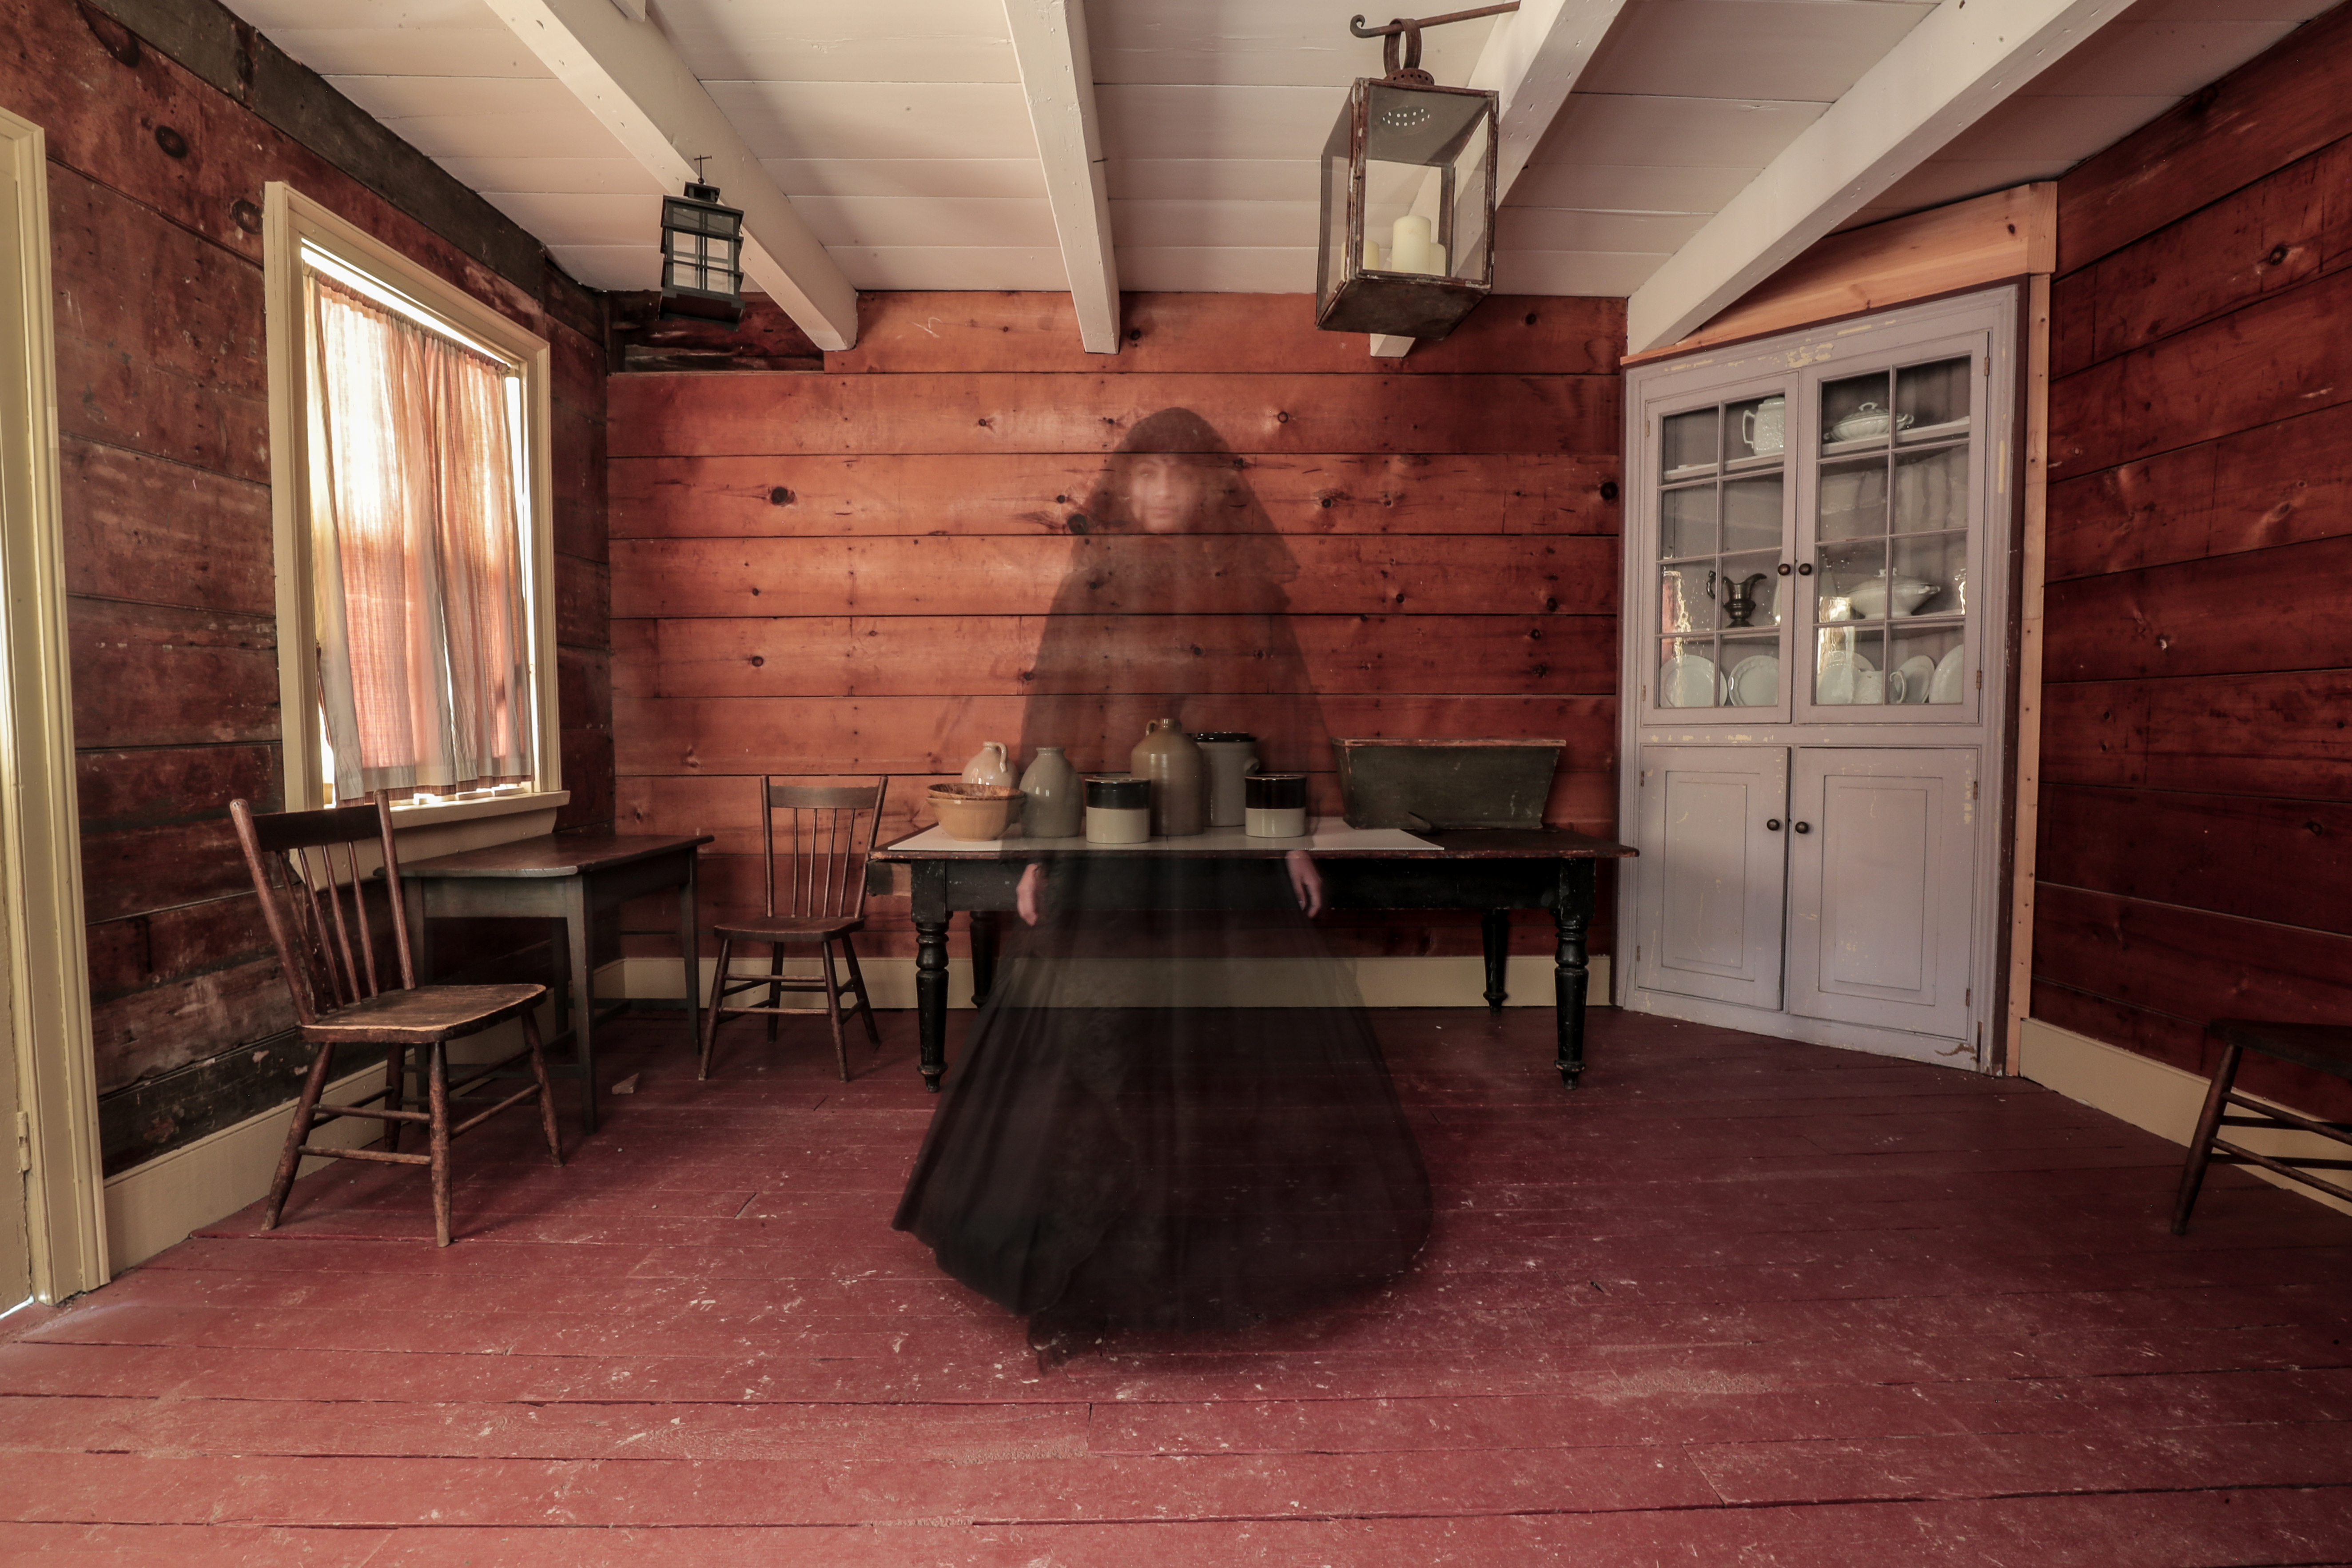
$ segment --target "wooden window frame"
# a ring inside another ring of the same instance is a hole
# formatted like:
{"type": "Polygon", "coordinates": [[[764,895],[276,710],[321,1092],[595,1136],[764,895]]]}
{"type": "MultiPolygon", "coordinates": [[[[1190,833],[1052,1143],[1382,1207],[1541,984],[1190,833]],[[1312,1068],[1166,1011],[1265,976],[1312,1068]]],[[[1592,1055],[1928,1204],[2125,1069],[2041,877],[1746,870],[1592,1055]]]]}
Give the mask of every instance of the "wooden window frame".
{"type": "Polygon", "coordinates": [[[409,826],[545,812],[567,801],[562,784],[554,616],[551,347],[546,341],[280,181],[266,185],[263,230],[285,808],[311,809],[326,804],[319,730],[320,689],[315,659],[314,563],[309,542],[309,426],[302,248],[315,247],[505,358],[521,377],[530,549],[527,580],[532,616],[532,676],[536,697],[533,777],[529,788],[394,805],[395,821],[409,826]]]}

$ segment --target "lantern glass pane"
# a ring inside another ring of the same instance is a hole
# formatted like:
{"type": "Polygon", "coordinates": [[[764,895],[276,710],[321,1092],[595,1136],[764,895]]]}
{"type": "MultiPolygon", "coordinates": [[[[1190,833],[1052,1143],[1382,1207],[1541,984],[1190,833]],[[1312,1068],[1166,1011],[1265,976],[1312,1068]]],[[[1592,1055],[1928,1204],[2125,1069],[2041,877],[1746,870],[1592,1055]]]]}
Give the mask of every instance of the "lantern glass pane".
{"type": "Polygon", "coordinates": [[[1322,165],[1321,211],[1324,222],[1323,247],[1318,271],[1318,306],[1355,274],[1349,245],[1349,160],[1344,151],[1336,155],[1326,153],[1322,165]]]}
{"type": "Polygon", "coordinates": [[[1485,284],[1490,281],[1491,245],[1487,174],[1491,148],[1492,120],[1482,114],[1451,161],[1451,194],[1453,210],[1448,244],[1448,275],[1485,284]]]}

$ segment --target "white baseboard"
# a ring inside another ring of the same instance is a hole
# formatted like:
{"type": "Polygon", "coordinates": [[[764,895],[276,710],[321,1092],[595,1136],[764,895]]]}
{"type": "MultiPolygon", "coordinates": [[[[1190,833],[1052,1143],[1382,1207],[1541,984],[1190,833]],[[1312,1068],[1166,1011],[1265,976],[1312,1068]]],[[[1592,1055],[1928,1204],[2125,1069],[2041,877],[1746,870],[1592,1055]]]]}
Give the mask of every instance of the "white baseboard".
{"type": "MultiPolygon", "coordinates": [[[[2193,1135],[2210,1080],[2167,1064],[2032,1017],[2021,1021],[2019,1075],[2186,1147],[2193,1135]]],[[[2263,1154],[2343,1158],[2344,1147],[2310,1133],[2231,1128],[2231,1141],[2263,1154]]],[[[2295,1194],[2350,1214],[2352,1205],[2257,1166],[2237,1167],[2295,1194]]],[[[2278,1103],[2249,1093],[2245,1097],[2268,1106],[2278,1103]]]]}
{"type": "MultiPolygon", "coordinates": [[[[1482,1004],[1485,983],[1484,961],[1475,956],[1379,957],[1353,960],[1354,975],[1365,1005],[1382,1008],[1475,1006],[1482,1004]]],[[[599,972],[599,994],[646,999],[680,998],[684,977],[677,959],[633,956],[623,961],[616,985],[611,965],[599,972]]],[[[1216,965],[1223,1005],[1285,1006],[1293,992],[1283,984],[1284,960],[1262,960],[1216,965]]],[[[1553,960],[1541,954],[1512,954],[1506,972],[1507,1006],[1549,1006],[1554,1005],[1553,960]]],[[[876,957],[859,961],[877,1008],[912,1008],[915,1005],[915,960],[910,957],[876,957]]],[[[950,1008],[972,1007],[970,961],[958,957],[950,961],[949,993],[950,1008]]],[[[1588,1005],[1607,1005],[1611,995],[1611,959],[1605,953],[1591,959],[1588,1005]]],[[[732,972],[745,978],[767,973],[765,960],[738,961],[732,972]]],[[[799,993],[789,1005],[822,1012],[822,995],[799,993]]],[[[700,994],[707,998],[715,960],[704,959],[698,966],[700,994]]],[[[787,976],[815,974],[814,960],[787,962],[787,976]]]]}

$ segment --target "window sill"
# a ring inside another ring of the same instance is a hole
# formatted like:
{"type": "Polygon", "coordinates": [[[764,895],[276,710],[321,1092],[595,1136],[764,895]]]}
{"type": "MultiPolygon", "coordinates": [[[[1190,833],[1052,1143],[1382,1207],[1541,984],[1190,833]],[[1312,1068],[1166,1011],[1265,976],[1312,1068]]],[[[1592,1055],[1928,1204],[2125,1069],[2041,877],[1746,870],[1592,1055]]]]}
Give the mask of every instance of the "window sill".
{"type": "Polygon", "coordinates": [[[472,799],[442,800],[425,804],[398,805],[391,809],[395,830],[461,822],[476,819],[559,809],[569,802],[569,791],[519,793],[472,799]]]}

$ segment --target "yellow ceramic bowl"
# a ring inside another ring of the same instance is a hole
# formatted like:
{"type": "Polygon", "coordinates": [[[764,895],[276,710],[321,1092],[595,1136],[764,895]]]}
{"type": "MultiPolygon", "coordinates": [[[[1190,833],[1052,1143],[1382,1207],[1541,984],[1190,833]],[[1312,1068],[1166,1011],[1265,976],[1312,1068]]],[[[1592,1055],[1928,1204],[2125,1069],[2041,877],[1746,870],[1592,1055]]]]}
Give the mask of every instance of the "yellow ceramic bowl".
{"type": "Polygon", "coordinates": [[[1002,837],[1024,794],[1016,787],[957,783],[932,785],[928,795],[939,826],[953,837],[964,841],[992,841],[1002,837]]]}

